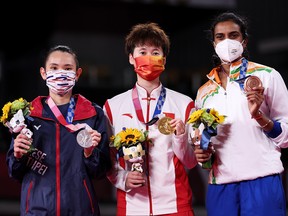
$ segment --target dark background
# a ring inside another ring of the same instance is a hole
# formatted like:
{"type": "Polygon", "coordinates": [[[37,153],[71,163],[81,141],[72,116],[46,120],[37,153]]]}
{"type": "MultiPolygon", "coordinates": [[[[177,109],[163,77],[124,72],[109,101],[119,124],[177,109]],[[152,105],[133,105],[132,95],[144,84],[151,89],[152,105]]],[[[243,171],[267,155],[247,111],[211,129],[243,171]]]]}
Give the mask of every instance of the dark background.
{"type": "MultiPolygon", "coordinates": [[[[212,69],[211,58],[213,47],[206,38],[206,33],[213,18],[222,11],[234,11],[248,18],[250,39],[248,45],[250,60],[276,68],[288,83],[287,65],[288,55],[288,0],[257,0],[253,1],[243,0],[166,0],[111,1],[83,0],[81,1],[41,1],[41,3],[11,2],[1,6],[0,21],[1,34],[0,41],[0,104],[1,108],[7,102],[22,97],[29,101],[40,95],[48,95],[48,90],[39,73],[43,56],[50,47],[59,44],[70,45],[77,53],[83,72],[82,76],[74,89],[74,93],[79,93],[102,106],[106,99],[132,87],[135,82],[136,77],[124,51],[124,38],[134,24],[151,21],[156,22],[164,29],[171,39],[171,52],[167,59],[166,69],[161,78],[166,86],[195,98],[197,88],[206,80],[205,75],[212,69]]],[[[19,201],[20,184],[8,178],[5,162],[5,154],[9,146],[10,136],[8,129],[0,125],[0,201],[13,200],[19,201]]],[[[203,205],[205,196],[206,172],[199,169],[190,171],[192,186],[195,198],[195,205],[203,205]]],[[[114,190],[106,180],[95,183],[102,203],[114,202],[114,190]]],[[[283,150],[283,162],[287,168],[286,150],[283,150]]],[[[283,182],[286,190],[287,184],[286,171],[283,175],[283,182]]]]}

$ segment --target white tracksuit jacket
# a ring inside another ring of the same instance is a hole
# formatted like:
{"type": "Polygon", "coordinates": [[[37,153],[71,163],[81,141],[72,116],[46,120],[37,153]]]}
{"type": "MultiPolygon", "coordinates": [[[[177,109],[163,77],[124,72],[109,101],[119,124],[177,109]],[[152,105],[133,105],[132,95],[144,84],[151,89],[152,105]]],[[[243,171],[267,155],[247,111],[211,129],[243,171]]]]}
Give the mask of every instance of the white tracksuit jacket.
{"type": "MultiPolygon", "coordinates": [[[[192,199],[192,192],[189,183],[186,171],[196,166],[197,162],[192,148],[188,130],[191,130],[191,126],[186,125],[186,134],[178,136],[172,135],[162,135],[157,128],[157,123],[151,126],[147,127],[138,120],[132,100],[132,89],[107,100],[103,108],[111,123],[114,135],[121,131],[123,127],[149,130],[149,137],[152,141],[152,145],[146,146],[145,165],[144,169],[149,172],[146,183],[143,187],[130,190],[125,190],[125,179],[130,166],[120,157],[118,161],[113,155],[114,167],[115,170],[108,175],[109,180],[117,187],[117,215],[155,215],[171,213],[175,213],[191,209],[192,199]]],[[[166,99],[162,109],[162,113],[171,117],[179,118],[186,122],[194,106],[194,101],[189,97],[174,91],[166,88],[166,99]]],[[[147,99],[147,93],[145,89],[136,84],[143,115],[146,122],[152,118],[157,101],[161,91],[162,85],[153,90],[150,96],[150,103],[147,99]]]]}
{"type": "Polygon", "coordinates": [[[219,111],[219,114],[227,116],[223,125],[219,125],[218,130],[218,135],[211,139],[216,151],[215,158],[209,177],[209,184],[219,184],[237,182],[247,180],[251,180],[269,175],[281,173],[284,169],[280,159],[281,153],[281,148],[288,148],[288,94],[286,86],[280,74],[275,69],[249,61],[246,75],[253,75],[259,77],[262,82],[264,89],[264,101],[261,106],[260,109],[266,116],[281,123],[282,132],[277,138],[271,138],[266,135],[256,120],[251,118],[245,93],[240,88],[239,84],[233,80],[238,79],[241,60],[230,66],[230,80],[228,77],[226,90],[219,85],[219,81],[217,69],[215,68],[206,76],[210,79],[204,85],[199,88],[195,103],[196,109],[203,108],[214,108],[219,111]]]}

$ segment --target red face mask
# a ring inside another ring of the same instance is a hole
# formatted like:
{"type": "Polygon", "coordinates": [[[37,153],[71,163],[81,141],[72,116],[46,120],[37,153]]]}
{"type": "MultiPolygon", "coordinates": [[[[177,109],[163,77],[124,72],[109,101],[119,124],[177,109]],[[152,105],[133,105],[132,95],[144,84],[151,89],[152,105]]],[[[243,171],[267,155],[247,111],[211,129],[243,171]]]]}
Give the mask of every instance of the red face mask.
{"type": "Polygon", "coordinates": [[[159,77],[160,75],[164,70],[165,69],[164,64],[164,57],[160,56],[141,56],[134,59],[136,64],[134,69],[137,74],[144,79],[148,81],[151,81],[159,77]]]}

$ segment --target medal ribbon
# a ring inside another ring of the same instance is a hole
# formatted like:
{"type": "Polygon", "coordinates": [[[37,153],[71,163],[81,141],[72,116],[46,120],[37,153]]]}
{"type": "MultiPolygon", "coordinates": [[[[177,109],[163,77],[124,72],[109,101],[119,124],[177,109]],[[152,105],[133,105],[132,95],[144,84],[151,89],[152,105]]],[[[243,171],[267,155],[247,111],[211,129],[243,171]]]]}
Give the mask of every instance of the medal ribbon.
{"type": "Polygon", "coordinates": [[[240,65],[240,70],[239,79],[234,81],[237,82],[239,85],[242,91],[244,91],[244,85],[245,79],[249,77],[248,75],[246,78],[246,73],[248,65],[248,61],[244,58],[242,58],[241,67],[240,65]]]}
{"type": "MultiPolygon", "coordinates": [[[[55,116],[56,118],[59,122],[61,124],[71,131],[72,132],[74,132],[86,126],[80,124],[74,125],[70,123],[67,123],[67,122],[58,108],[51,97],[50,96],[47,100],[48,105],[55,116]]],[[[72,108],[73,110],[72,119],[73,121],[74,111],[74,107],[72,108]]],[[[71,109],[71,100],[70,98],[70,102],[69,109],[67,110],[71,109]]],[[[75,103],[74,99],[72,96],[73,100],[75,103]]],[[[71,113],[71,110],[70,111],[71,113]]],[[[67,116],[68,118],[68,115],[67,116]]]]}
{"type": "Polygon", "coordinates": [[[149,122],[145,123],[143,114],[141,106],[139,99],[138,92],[136,88],[136,86],[133,87],[132,94],[133,102],[136,112],[137,116],[139,121],[149,126],[154,124],[159,119],[158,115],[160,114],[164,103],[166,98],[166,89],[162,86],[159,98],[158,99],[157,104],[155,108],[154,113],[152,118],[149,122]]]}
{"type": "Polygon", "coordinates": [[[75,105],[75,101],[74,97],[71,97],[68,109],[68,114],[67,112],[66,120],[68,123],[72,123],[73,121],[74,115],[75,105]]]}

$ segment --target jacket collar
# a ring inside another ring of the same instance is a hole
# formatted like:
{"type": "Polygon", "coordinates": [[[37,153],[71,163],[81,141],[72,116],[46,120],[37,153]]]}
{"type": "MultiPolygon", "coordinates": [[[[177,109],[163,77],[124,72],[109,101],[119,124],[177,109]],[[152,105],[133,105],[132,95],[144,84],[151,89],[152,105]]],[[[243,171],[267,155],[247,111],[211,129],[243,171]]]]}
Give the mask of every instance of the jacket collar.
{"type": "MultiPolygon", "coordinates": [[[[76,100],[76,102],[74,120],[79,120],[87,118],[89,118],[96,115],[96,110],[91,101],[90,101],[83,96],[79,94],[75,94],[74,96],[76,100]]],[[[35,117],[40,117],[49,118],[49,117],[48,113],[44,110],[43,105],[46,101],[48,97],[46,96],[38,96],[31,102],[33,109],[31,112],[30,116],[35,117]]]]}

